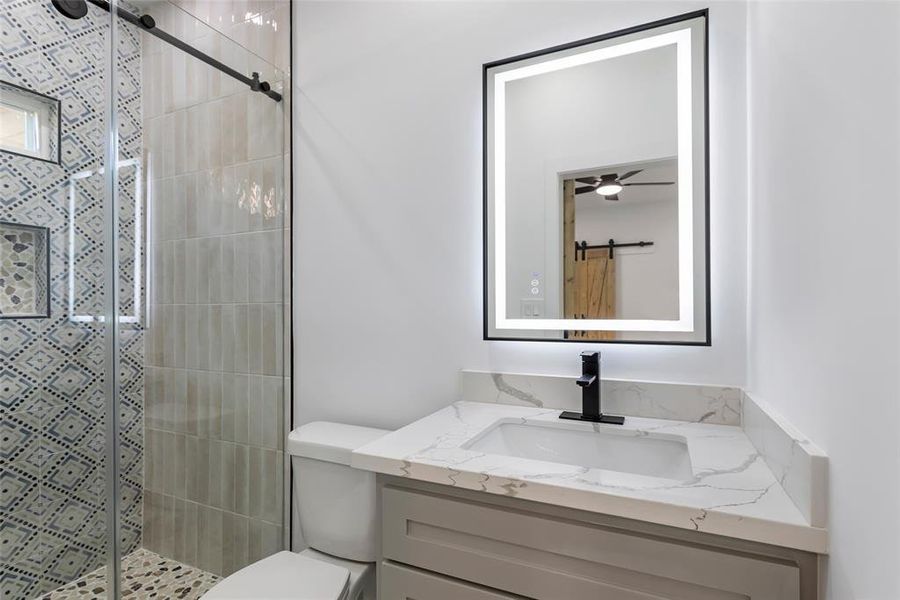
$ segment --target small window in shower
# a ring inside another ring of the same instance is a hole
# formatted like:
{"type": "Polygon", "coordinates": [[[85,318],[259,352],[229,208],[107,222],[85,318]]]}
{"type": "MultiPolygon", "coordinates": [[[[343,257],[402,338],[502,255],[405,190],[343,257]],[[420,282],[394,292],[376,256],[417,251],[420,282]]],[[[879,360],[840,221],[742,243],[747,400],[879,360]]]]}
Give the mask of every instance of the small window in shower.
{"type": "Polygon", "coordinates": [[[60,104],[58,100],[0,80],[0,150],[19,155],[55,163],[59,163],[60,111],[60,104]]]}

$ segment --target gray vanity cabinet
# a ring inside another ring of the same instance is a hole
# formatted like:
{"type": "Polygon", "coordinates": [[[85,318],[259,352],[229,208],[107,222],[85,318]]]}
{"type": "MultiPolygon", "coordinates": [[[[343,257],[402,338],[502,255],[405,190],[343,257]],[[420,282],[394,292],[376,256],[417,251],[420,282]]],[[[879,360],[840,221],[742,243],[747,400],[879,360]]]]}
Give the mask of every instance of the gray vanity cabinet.
{"type": "Polygon", "coordinates": [[[466,490],[382,476],[379,485],[381,512],[380,600],[493,600],[530,597],[537,600],[812,600],[816,598],[816,557],[810,554],[616,518],[466,490]]]}
{"type": "Polygon", "coordinates": [[[516,596],[436,574],[390,562],[385,562],[381,564],[379,579],[380,589],[379,600],[511,600],[522,599],[522,596],[516,596]]]}

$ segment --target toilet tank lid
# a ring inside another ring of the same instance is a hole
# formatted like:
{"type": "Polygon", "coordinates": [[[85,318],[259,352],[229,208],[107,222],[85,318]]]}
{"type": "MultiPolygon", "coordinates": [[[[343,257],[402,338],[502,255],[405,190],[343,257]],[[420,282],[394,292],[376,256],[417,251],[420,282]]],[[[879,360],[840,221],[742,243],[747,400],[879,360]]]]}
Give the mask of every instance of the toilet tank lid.
{"type": "Polygon", "coordinates": [[[387,430],[337,423],[320,421],[308,423],[291,431],[288,437],[288,451],[291,455],[347,465],[350,464],[352,451],[389,433],[387,430]]]}

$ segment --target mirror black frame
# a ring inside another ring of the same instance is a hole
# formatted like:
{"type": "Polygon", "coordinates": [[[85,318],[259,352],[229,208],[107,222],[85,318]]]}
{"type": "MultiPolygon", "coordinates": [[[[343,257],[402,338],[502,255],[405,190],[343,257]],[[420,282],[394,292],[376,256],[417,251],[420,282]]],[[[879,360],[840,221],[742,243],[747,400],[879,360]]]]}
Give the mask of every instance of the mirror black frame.
{"type": "Polygon", "coordinates": [[[507,58],[482,64],[482,140],[483,260],[483,341],[552,342],[591,344],[624,344],[682,346],[712,346],[710,224],[710,199],[709,100],[709,9],[703,9],[675,16],[507,58]],[[702,118],[703,122],[704,204],[705,229],[703,242],[705,251],[705,271],[702,276],[705,280],[705,340],[602,340],[558,338],[518,337],[491,334],[490,289],[490,237],[489,233],[490,193],[488,184],[490,171],[489,138],[489,71],[494,68],[577,48],[698,18],[704,20],[703,41],[703,76],[702,85],[703,105],[702,118]]]}

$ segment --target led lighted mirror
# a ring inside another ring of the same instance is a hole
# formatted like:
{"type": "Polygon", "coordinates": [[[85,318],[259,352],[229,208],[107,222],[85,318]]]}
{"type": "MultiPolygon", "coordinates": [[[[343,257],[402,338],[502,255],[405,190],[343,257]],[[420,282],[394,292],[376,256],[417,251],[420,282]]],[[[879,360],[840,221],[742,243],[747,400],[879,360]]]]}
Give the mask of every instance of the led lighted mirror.
{"type": "Polygon", "coordinates": [[[484,65],[485,255],[485,339],[709,345],[710,339],[707,114],[707,12],[701,11],[484,65]]]}

